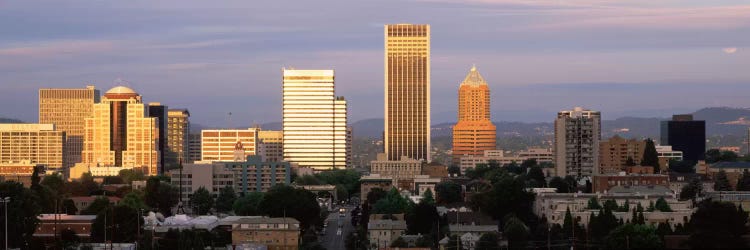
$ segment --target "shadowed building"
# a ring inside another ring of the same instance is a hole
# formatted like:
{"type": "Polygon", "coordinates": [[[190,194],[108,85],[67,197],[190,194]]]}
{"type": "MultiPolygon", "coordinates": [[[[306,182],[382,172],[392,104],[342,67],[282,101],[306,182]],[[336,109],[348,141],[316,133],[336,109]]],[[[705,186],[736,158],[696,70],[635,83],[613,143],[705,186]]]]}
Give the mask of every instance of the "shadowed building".
{"type": "Polygon", "coordinates": [[[706,145],[706,134],[705,121],[693,120],[693,115],[674,115],[671,121],[661,121],[661,145],[670,145],[674,150],[683,152],[683,159],[695,162],[705,159],[706,145]]]}
{"type": "Polygon", "coordinates": [[[385,25],[385,49],[384,58],[385,62],[384,123],[384,141],[385,153],[388,160],[395,161],[399,160],[404,156],[413,159],[430,162],[430,70],[430,26],[421,24],[396,24],[394,25],[385,25]]]}
{"type": "Polygon", "coordinates": [[[159,157],[161,160],[158,169],[159,174],[164,174],[164,166],[167,153],[168,139],[167,134],[168,122],[167,115],[168,107],[157,102],[153,102],[148,104],[148,116],[151,117],[157,118],[158,136],[158,143],[159,157]]]}
{"type": "Polygon", "coordinates": [[[604,174],[614,174],[624,170],[625,167],[629,165],[627,161],[632,161],[630,165],[634,166],[638,165],[643,157],[646,142],[642,140],[630,139],[626,139],[616,135],[605,141],[601,141],[599,144],[599,156],[600,168],[599,173],[604,174]]]}
{"type": "Polygon", "coordinates": [[[85,124],[84,119],[90,117],[93,113],[94,104],[100,102],[100,91],[93,86],[87,86],[86,88],[78,89],[39,89],[39,123],[44,124],[54,124],[57,131],[65,132],[66,136],[65,146],[66,150],[64,156],[65,168],[71,167],[75,164],[81,162],[81,152],[83,152],[85,124]]]}
{"type": "Polygon", "coordinates": [[[165,171],[178,166],[180,159],[184,162],[189,161],[189,150],[188,139],[190,128],[189,118],[190,114],[187,109],[169,109],[167,116],[168,121],[167,130],[167,152],[165,155],[165,171]]]}
{"type": "Polygon", "coordinates": [[[563,177],[569,175],[573,176],[577,178],[588,177],[598,174],[599,166],[598,160],[599,156],[599,143],[601,136],[600,130],[601,126],[601,114],[597,111],[587,110],[580,107],[576,107],[572,110],[564,111],[559,112],[555,121],[555,135],[554,140],[556,175],[563,177]]]}
{"type": "Polygon", "coordinates": [[[494,150],[496,147],[496,128],[492,123],[490,117],[490,91],[486,82],[475,68],[477,67],[472,67],[469,73],[460,85],[458,96],[458,122],[453,128],[453,164],[458,166],[461,157],[466,155],[477,156],[482,156],[485,150],[494,150]]]}

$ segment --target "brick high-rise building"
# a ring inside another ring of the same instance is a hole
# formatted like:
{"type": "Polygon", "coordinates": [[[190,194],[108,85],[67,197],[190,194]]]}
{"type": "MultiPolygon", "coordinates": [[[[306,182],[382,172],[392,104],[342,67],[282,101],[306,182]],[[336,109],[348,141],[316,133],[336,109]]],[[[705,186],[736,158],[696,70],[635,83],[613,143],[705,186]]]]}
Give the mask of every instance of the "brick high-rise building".
{"type": "Polygon", "coordinates": [[[458,114],[458,122],[453,128],[453,164],[456,165],[460,163],[460,158],[465,155],[476,156],[482,156],[485,150],[494,150],[496,147],[496,126],[491,122],[490,113],[490,90],[485,80],[476,69],[476,67],[472,67],[470,71],[459,87],[458,114]]]}
{"type": "Polygon", "coordinates": [[[646,142],[642,140],[632,139],[626,139],[616,135],[608,139],[599,143],[599,158],[600,168],[599,173],[604,174],[613,174],[624,170],[624,167],[628,165],[628,159],[632,160],[634,165],[639,165],[644,153],[646,142]]]}

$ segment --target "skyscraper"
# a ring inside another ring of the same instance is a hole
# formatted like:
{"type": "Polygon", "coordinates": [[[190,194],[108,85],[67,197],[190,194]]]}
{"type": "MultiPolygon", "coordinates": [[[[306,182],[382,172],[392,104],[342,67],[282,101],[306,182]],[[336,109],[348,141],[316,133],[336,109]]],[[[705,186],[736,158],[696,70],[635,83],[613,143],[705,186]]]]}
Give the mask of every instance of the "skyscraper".
{"type": "Polygon", "coordinates": [[[706,145],[706,130],[705,121],[698,120],[694,120],[692,115],[686,114],[688,115],[674,115],[671,121],[661,121],[661,145],[670,145],[675,150],[683,152],[683,159],[695,162],[705,159],[706,145]]]}
{"type": "MultiPolygon", "coordinates": [[[[141,96],[132,89],[122,86],[117,86],[106,92],[100,103],[94,104],[93,115],[85,120],[85,134],[84,149],[82,153],[82,164],[89,168],[111,166],[116,167],[139,168],[144,170],[147,175],[157,175],[160,161],[158,146],[159,136],[157,118],[148,117],[146,106],[142,103],[141,96]]],[[[70,178],[78,178],[72,174],[70,178]]]]}
{"type": "Polygon", "coordinates": [[[563,111],[558,112],[555,122],[555,135],[554,139],[555,159],[555,163],[557,175],[563,177],[569,175],[573,176],[577,178],[588,177],[598,174],[599,142],[601,138],[601,112],[588,110],[576,106],[573,110],[563,111]]]}
{"type": "Polygon", "coordinates": [[[80,89],[39,89],[39,123],[46,124],[55,124],[55,130],[65,132],[66,136],[65,149],[65,167],[70,167],[77,163],[81,162],[81,152],[83,151],[84,137],[84,119],[91,116],[93,112],[93,106],[100,101],[100,91],[93,86],[87,86],[86,88],[80,89]]]}
{"type": "Polygon", "coordinates": [[[158,138],[158,143],[159,157],[161,160],[158,167],[158,173],[163,175],[164,171],[164,166],[166,158],[168,145],[168,139],[167,135],[168,121],[167,117],[168,107],[157,102],[153,102],[148,104],[148,116],[150,117],[157,118],[158,138]]]}
{"type": "Polygon", "coordinates": [[[453,163],[457,166],[460,162],[460,158],[465,155],[478,156],[482,156],[485,150],[494,150],[496,147],[496,127],[492,124],[490,116],[490,91],[486,82],[476,69],[476,67],[472,67],[470,71],[459,87],[458,99],[458,122],[453,128],[453,163]]]}
{"type": "Polygon", "coordinates": [[[334,70],[305,70],[283,69],[283,148],[284,160],[295,163],[302,167],[310,167],[317,171],[330,170],[334,168],[346,168],[347,152],[346,140],[347,132],[347,101],[342,97],[336,97],[334,89],[334,70]]]}
{"type": "Polygon", "coordinates": [[[385,105],[384,110],[385,115],[384,124],[384,148],[388,160],[399,160],[404,156],[414,159],[430,161],[430,69],[430,26],[422,24],[396,24],[392,25],[385,25],[384,33],[385,47],[384,59],[385,65],[384,83],[385,87],[384,101],[385,105]]]}
{"type": "Polygon", "coordinates": [[[190,128],[190,124],[189,120],[190,114],[187,109],[169,109],[167,116],[168,121],[167,136],[167,151],[164,165],[168,168],[176,167],[181,158],[184,163],[189,161],[188,151],[189,151],[188,139],[190,128]]]}

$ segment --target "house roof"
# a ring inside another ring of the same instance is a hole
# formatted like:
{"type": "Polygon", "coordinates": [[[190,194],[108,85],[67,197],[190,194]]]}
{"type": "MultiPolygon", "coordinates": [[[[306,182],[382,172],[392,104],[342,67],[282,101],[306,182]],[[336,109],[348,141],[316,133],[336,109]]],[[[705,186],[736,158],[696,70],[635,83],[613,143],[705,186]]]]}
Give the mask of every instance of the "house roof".
{"type": "Polygon", "coordinates": [[[477,225],[491,225],[496,226],[497,222],[490,217],[480,212],[463,212],[449,211],[446,215],[447,220],[449,224],[477,225]]]}

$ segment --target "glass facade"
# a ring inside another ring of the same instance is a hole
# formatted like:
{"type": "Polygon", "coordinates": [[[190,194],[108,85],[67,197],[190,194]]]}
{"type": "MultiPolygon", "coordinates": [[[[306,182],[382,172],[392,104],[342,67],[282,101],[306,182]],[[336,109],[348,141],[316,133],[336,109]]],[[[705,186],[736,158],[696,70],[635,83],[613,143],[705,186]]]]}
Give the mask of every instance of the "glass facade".
{"type": "Polygon", "coordinates": [[[72,167],[73,165],[82,161],[81,154],[83,149],[85,124],[84,119],[91,116],[94,104],[100,102],[100,91],[93,86],[87,86],[87,88],[77,89],[39,89],[39,123],[46,124],[54,124],[57,131],[61,131],[66,133],[65,152],[65,167],[72,167]]]}
{"type": "Polygon", "coordinates": [[[384,30],[385,36],[385,84],[384,111],[385,115],[384,134],[385,150],[388,160],[399,160],[403,156],[415,159],[430,161],[430,25],[397,24],[395,25],[386,25],[384,30]]]}
{"type": "Polygon", "coordinates": [[[283,154],[284,160],[295,163],[302,167],[310,167],[316,171],[320,171],[347,167],[347,101],[342,97],[336,97],[334,90],[334,70],[303,70],[283,69],[283,154]]]}
{"type": "Polygon", "coordinates": [[[216,130],[201,130],[201,156],[202,161],[235,161],[235,153],[237,144],[241,143],[244,156],[243,158],[253,155],[257,155],[257,149],[256,144],[258,140],[258,129],[254,128],[250,128],[243,130],[232,130],[228,129],[216,130]]]}

